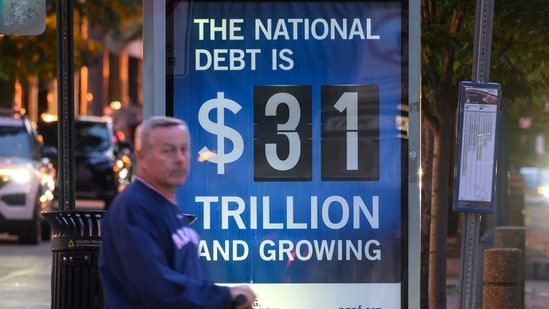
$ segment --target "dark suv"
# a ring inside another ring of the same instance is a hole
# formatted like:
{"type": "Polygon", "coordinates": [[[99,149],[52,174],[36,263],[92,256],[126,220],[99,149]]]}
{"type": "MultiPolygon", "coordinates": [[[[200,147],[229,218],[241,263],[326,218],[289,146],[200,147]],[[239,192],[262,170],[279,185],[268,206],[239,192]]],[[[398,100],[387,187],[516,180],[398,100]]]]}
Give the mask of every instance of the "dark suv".
{"type": "Polygon", "coordinates": [[[23,114],[10,110],[0,109],[0,232],[18,235],[20,243],[38,244],[43,238],[49,238],[49,224],[41,217],[41,211],[51,209],[56,182],[54,167],[47,157],[47,154],[51,153],[52,149],[44,146],[36,130],[36,125],[23,114]]]}
{"type": "MultiPolygon", "coordinates": [[[[132,156],[128,142],[119,140],[114,132],[112,120],[108,117],[90,116],[79,116],[74,118],[74,130],[75,176],[75,199],[103,200],[107,209],[115,195],[123,189],[133,178],[132,156]]],[[[57,135],[58,127],[57,121],[39,123],[39,131],[44,137],[44,143],[50,146],[57,147],[58,139],[57,135]]],[[[51,157],[52,161],[57,164],[57,158],[51,157]]]]}

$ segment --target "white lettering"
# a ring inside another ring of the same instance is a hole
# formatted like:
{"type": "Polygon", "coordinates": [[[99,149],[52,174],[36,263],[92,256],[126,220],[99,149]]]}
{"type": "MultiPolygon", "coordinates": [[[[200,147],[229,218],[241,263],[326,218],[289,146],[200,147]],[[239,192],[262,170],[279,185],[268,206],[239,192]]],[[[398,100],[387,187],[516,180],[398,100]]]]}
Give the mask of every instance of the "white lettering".
{"type": "Polygon", "coordinates": [[[195,70],[199,71],[211,69],[218,71],[240,71],[248,68],[253,71],[256,70],[256,55],[261,53],[261,49],[215,49],[212,51],[204,49],[195,49],[195,70]]]}
{"type": "Polygon", "coordinates": [[[184,227],[180,229],[179,229],[174,233],[172,235],[172,239],[177,248],[180,249],[188,243],[191,242],[197,244],[199,243],[199,237],[197,233],[192,229],[188,227],[184,227]]]}
{"type": "Polygon", "coordinates": [[[327,39],[334,40],[338,39],[349,40],[357,39],[376,40],[381,39],[381,35],[372,33],[373,28],[371,18],[360,19],[356,18],[349,20],[347,18],[339,19],[327,19],[317,18],[312,20],[297,18],[289,19],[267,19],[263,20],[259,19],[255,19],[255,40],[265,39],[270,40],[310,40],[308,39],[321,40],[327,39]]]}
{"type": "Polygon", "coordinates": [[[353,228],[357,229],[360,228],[360,212],[365,216],[370,225],[374,229],[379,229],[379,196],[372,196],[372,208],[371,212],[364,203],[364,201],[358,196],[353,196],[353,212],[354,210],[353,217],[353,228]]]}
{"type": "Polygon", "coordinates": [[[243,221],[241,216],[245,209],[245,203],[243,199],[239,197],[233,196],[225,196],[222,199],[221,207],[222,206],[222,214],[221,221],[222,219],[221,228],[224,229],[229,229],[229,218],[233,219],[239,229],[245,229],[245,225],[243,221]],[[231,209],[230,204],[236,205],[236,208],[231,209]]]}
{"type": "Polygon", "coordinates": [[[203,216],[202,220],[204,229],[211,229],[212,223],[224,230],[235,228],[242,230],[259,228],[269,230],[297,229],[301,230],[310,229],[317,229],[321,227],[337,230],[346,228],[361,229],[366,224],[373,229],[379,229],[379,196],[372,196],[371,205],[367,205],[362,196],[353,196],[350,201],[342,196],[334,195],[327,197],[324,201],[319,201],[318,196],[311,196],[308,205],[296,201],[293,196],[286,197],[285,205],[271,205],[271,200],[269,196],[258,197],[254,196],[249,197],[249,203],[241,197],[235,196],[195,196],[195,202],[201,204],[203,208],[203,216]],[[217,206],[220,210],[220,214],[216,219],[220,221],[212,222],[212,208],[217,206]],[[308,207],[309,213],[298,211],[304,207],[308,207]],[[301,216],[296,217],[297,213],[301,216]]]}
{"type": "Polygon", "coordinates": [[[379,241],[375,239],[371,239],[366,241],[359,239],[357,240],[300,240],[295,243],[290,240],[280,240],[276,242],[272,240],[265,240],[260,244],[259,251],[261,259],[268,261],[277,261],[294,260],[307,261],[311,260],[344,261],[358,260],[381,261],[381,245],[379,241]]]}
{"type": "Polygon", "coordinates": [[[218,39],[225,40],[242,40],[245,38],[241,34],[242,29],[240,25],[244,22],[243,19],[221,19],[217,24],[215,19],[194,19],[192,22],[198,26],[198,38],[200,41],[207,40],[214,40],[218,39]],[[220,33],[220,38],[216,37],[216,33],[220,33]],[[207,32],[207,27],[209,27],[209,32],[207,32]]]}
{"type": "Polygon", "coordinates": [[[287,208],[287,212],[286,210],[288,220],[287,221],[287,225],[288,229],[306,229],[307,227],[307,223],[295,223],[294,220],[294,208],[293,197],[288,195],[287,200],[286,206],[287,208]]]}
{"type": "Polygon", "coordinates": [[[335,230],[343,228],[349,220],[349,206],[344,198],[340,196],[329,196],[324,202],[322,208],[322,218],[324,223],[330,228],[335,230]],[[330,208],[333,205],[339,205],[341,210],[341,217],[339,222],[333,222],[332,219],[333,215],[331,215],[330,208]]]}
{"type": "Polygon", "coordinates": [[[248,245],[245,241],[241,240],[223,240],[225,241],[213,240],[209,246],[207,240],[201,240],[198,247],[199,257],[206,259],[208,261],[216,261],[220,260],[227,261],[242,261],[248,258],[249,253],[249,249],[248,245]]]}
{"type": "Polygon", "coordinates": [[[270,217],[270,206],[269,199],[265,199],[267,200],[264,200],[263,208],[263,228],[266,229],[284,229],[284,224],[282,223],[272,223],[270,217]]]}
{"type": "Polygon", "coordinates": [[[216,196],[196,196],[195,198],[195,202],[202,203],[203,205],[203,212],[204,218],[202,218],[203,224],[203,228],[206,229],[210,229],[211,227],[211,220],[210,222],[211,214],[211,203],[217,203],[220,199],[216,196]]]}

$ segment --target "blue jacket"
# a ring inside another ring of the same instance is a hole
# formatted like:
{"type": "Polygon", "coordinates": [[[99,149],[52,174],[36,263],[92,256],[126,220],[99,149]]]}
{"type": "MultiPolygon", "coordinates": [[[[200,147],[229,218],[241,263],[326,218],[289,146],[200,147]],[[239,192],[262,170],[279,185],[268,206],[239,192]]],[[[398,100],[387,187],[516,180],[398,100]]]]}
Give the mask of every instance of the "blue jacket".
{"type": "Polygon", "coordinates": [[[198,257],[198,233],[189,227],[189,222],[181,213],[179,207],[137,179],[116,197],[102,220],[102,242],[99,259],[99,272],[103,288],[106,308],[119,309],[149,308],[153,309],[184,308],[231,308],[230,292],[227,287],[216,285],[204,277],[198,257]]]}

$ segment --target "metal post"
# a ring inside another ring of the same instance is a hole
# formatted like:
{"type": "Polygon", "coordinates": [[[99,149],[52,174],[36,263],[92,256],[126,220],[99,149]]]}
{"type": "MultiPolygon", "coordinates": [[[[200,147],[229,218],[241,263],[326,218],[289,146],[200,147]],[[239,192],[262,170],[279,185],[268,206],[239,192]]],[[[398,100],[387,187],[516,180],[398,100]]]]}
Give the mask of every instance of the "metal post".
{"type": "Polygon", "coordinates": [[[409,160],[408,167],[408,199],[409,203],[408,210],[408,230],[409,234],[408,241],[408,308],[420,308],[420,303],[421,287],[420,280],[421,276],[420,272],[421,256],[421,229],[420,180],[419,171],[421,166],[420,125],[421,112],[420,111],[420,96],[421,82],[419,77],[421,70],[421,58],[420,54],[421,46],[421,4],[419,0],[409,0],[409,7],[409,101],[409,151],[408,156],[409,160]]]}
{"type": "Polygon", "coordinates": [[[61,0],[57,2],[57,53],[58,99],[58,163],[57,174],[59,183],[58,198],[59,208],[64,211],[75,209],[75,160],[73,144],[74,138],[74,88],[73,47],[73,5],[72,0],[61,0]]]}
{"type": "Polygon", "coordinates": [[[485,82],[489,81],[490,60],[492,37],[494,0],[477,0],[475,33],[474,46],[472,81],[485,82]]]}
{"type": "Polygon", "coordinates": [[[148,117],[152,115],[166,115],[166,0],[157,0],[153,1],[143,1],[144,13],[143,19],[144,27],[143,25],[144,32],[143,36],[144,44],[144,61],[144,89],[143,116],[148,117]]]}
{"type": "MultiPolygon", "coordinates": [[[[476,303],[477,284],[479,281],[478,262],[480,259],[478,253],[481,215],[477,213],[466,213],[463,228],[461,255],[460,277],[459,281],[461,289],[459,304],[459,308],[466,309],[474,308],[476,303]]],[[[493,14],[494,0],[477,0],[474,47],[472,80],[478,82],[486,82],[489,78],[490,59],[492,35],[493,14]]]]}
{"type": "Polygon", "coordinates": [[[57,174],[60,185],[58,195],[58,200],[60,211],[48,211],[41,213],[49,223],[52,229],[51,239],[53,256],[52,260],[51,309],[98,309],[104,307],[102,288],[99,277],[98,268],[98,259],[101,242],[101,221],[104,211],[75,211],[75,162],[74,139],[74,103],[73,32],[73,5],[72,0],[58,0],[57,5],[57,40],[58,106],[58,161],[57,174]]]}

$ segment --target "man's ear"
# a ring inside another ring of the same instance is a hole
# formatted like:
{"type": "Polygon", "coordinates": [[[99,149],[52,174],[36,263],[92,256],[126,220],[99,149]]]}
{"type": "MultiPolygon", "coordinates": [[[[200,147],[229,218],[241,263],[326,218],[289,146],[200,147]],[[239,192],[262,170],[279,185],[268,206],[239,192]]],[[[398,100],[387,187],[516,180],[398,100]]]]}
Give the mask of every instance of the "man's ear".
{"type": "Polygon", "coordinates": [[[144,151],[141,147],[140,149],[136,149],[135,151],[135,155],[138,161],[142,161],[145,157],[146,155],[146,151],[144,151]]]}

